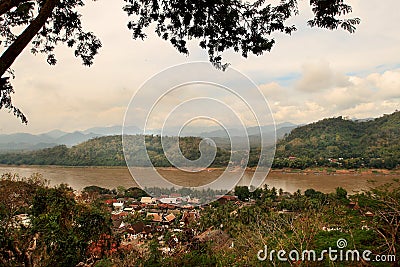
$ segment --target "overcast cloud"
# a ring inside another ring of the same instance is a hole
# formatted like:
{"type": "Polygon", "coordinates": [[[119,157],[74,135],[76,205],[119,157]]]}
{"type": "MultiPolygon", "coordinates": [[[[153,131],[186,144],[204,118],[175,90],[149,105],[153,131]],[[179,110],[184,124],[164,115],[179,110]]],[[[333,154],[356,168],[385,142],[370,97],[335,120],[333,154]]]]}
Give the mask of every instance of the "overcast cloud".
{"type": "MultiPolygon", "coordinates": [[[[252,79],[260,88],[269,101],[276,122],[306,123],[329,117],[340,115],[359,118],[375,117],[399,109],[400,99],[400,17],[398,13],[400,2],[396,0],[371,1],[351,0],[354,10],[353,16],[361,17],[362,23],[354,35],[340,30],[332,32],[320,29],[311,29],[306,26],[306,21],[311,15],[306,1],[302,1],[301,14],[292,20],[298,25],[298,31],[291,36],[276,35],[276,44],[271,52],[259,57],[251,56],[245,59],[231,52],[225,53],[225,60],[230,62],[234,68],[242,72],[252,79]]],[[[86,28],[92,30],[102,40],[103,46],[92,67],[83,67],[70,49],[60,46],[57,50],[58,65],[48,66],[43,56],[32,56],[27,48],[14,65],[16,79],[12,82],[16,91],[14,98],[15,104],[23,110],[29,119],[29,125],[23,125],[15,118],[3,110],[0,114],[0,133],[24,132],[37,133],[58,129],[68,131],[81,130],[95,126],[121,125],[126,108],[134,92],[150,77],[160,71],[175,64],[208,59],[206,53],[197,47],[197,42],[191,44],[191,54],[187,57],[178,53],[171,45],[152,34],[144,41],[133,41],[126,25],[128,20],[122,9],[123,1],[104,1],[89,2],[84,9],[83,21],[86,28]]]]}

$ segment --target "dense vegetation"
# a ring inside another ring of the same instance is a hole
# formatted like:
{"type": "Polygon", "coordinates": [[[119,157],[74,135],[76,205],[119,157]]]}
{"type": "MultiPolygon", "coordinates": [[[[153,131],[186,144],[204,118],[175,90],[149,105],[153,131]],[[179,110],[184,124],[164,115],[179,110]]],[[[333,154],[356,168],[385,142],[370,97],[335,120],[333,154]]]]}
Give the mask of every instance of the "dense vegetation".
{"type": "MultiPolygon", "coordinates": [[[[121,136],[118,135],[114,136],[108,136],[95,138],[70,148],[63,145],[45,149],[20,153],[10,153],[0,154],[0,164],[35,165],[55,165],[78,166],[126,166],[124,156],[121,136]]],[[[147,152],[153,165],[157,167],[169,167],[171,164],[164,154],[160,136],[149,135],[145,137],[146,146],[147,152]]],[[[202,138],[194,137],[181,137],[179,141],[180,148],[184,156],[189,159],[194,160],[200,157],[199,144],[202,138]]],[[[147,163],[141,155],[142,151],[138,143],[140,140],[139,136],[132,136],[126,141],[131,143],[127,145],[130,155],[140,155],[131,161],[140,166],[146,166],[147,163]]],[[[228,151],[218,148],[215,161],[213,166],[225,166],[229,163],[230,154],[228,151]]],[[[166,137],[167,142],[173,142],[173,137],[166,137]]]]}
{"type": "MultiPolygon", "coordinates": [[[[75,195],[67,185],[48,187],[43,179],[36,175],[24,179],[11,174],[3,174],[0,181],[0,266],[77,266],[114,266],[294,266],[399,266],[400,237],[398,231],[400,224],[400,185],[399,181],[373,188],[368,191],[349,196],[343,188],[337,188],[335,192],[327,194],[310,189],[289,194],[273,188],[264,187],[250,193],[247,187],[237,187],[234,193],[243,201],[232,201],[224,204],[217,202],[202,208],[199,219],[184,227],[184,231],[173,234],[155,232],[151,238],[142,240],[141,245],[123,249],[122,232],[112,230],[110,215],[103,203],[100,191],[110,197],[126,197],[134,191],[135,199],[142,197],[140,190],[134,188],[121,190],[117,193],[98,187],[87,187],[81,195],[75,195]],[[281,262],[275,258],[262,262],[257,257],[257,253],[267,245],[268,251],[275,250],[295,251],[315,250],[318,258],[322,251],[329,248],[337,249],[338,239],[345,239],[347,243],[345,250],[372,251],[369,257],[373,260],[376,255],[396,255],[389,262],[331,261],[326,253],[320,262],[290,260],[281,262]],[[206,242],[201,242],[194,236],[205,232],[211,238],[206,242]],[[19,219],[22,214],[28,216],[30,223],[25,223],[19,219]],[[160,250],[166,244],[173,249],[165,253],[160,250]],[[165,241],[164,245],[157,241],[162,237],[165,241]]],[[[150,223],[141,212],[134,212],[133,217],[125,221],[150,223]]],[[[170,227],[179,227],[179,220],[174,224],[170,227]]]]}
{"type": "Polygon", "coordinates": [[[357,168],[364,167],[393,169],[400,164],[400,111],[395,112],[395,113],[371,120],[367,121],[352,121],[341,117],[326,119],[301,127],[295,129],[277,144],[274,166],[280,168],[284,167],[303,168],[314,166],[326,166],[350,168],[357,168]]]}
{"type": "MultiPolygon", "coordinates": [[[[352,121],[341,117],[325,119],[308,125],[296,128],[288,135],[278,142],[273,167],[278,168],[290,168],[303,169],[316,166],[350,168],[360,168],[364,167],[394,169],[400,164],[400,111],[368,121],[352,121]]],[[[121,136],[107,136],[95,138],[70,148],[63,145],[51,148],[21,153],[12,153],[0,154],[0,164],[55,165],[82,166],[126,166],[123,152],[121,136]]],[[[145,136],[145,141],[147,152],[153,165],[157,167],[168,167],[172,166],[164,154],[160,136],[156,135],[145,136]]],[[[130,155],[129,163],[140,166],[148,166],[143,153],[144,151],[139,144],[140,140],[139,136],[131,136],[125,140],[130,143],[126,146],[130,155]]],[[[197,160],[200,156],[199,145],[202,139],[198,137],[180,137],[179,144],[183,155],[190,160],[197,160]]],[[[232,153],[232,159],[228,148],[218,147],[212,167],[226,167],[230,159],[234,162],[237,155],[240,159],[239,153],[232,153]]],[[[260,148],[251,148],[248,165],[251,168],[259,163],[260,148]]],[[[166,144],[171,143],[176,139],[173,137],[166,137],[166,144]]],[[[211,145],[206,145],[206,149],[211,149],[211,145]]],[[[241,160],[237,160],[238,166],[241,160]]]]}
{"type": "MultiPolygon", "coordinates": [[[[400,214],[396,210],[399,204],[399,183],[395,182],[356,195],[348,196],[346,191],[339,187],[334,193],[326,194],[310,189],[306,190],[303,195],[299,190],[290,196],[286,196],[274,188],[259,189],[248,196],[256,201],[255,205],[250,205],[238,207],[234,204],[217,206],[204,210],[200,225],[203,230],[211,226],[217,227],[219,224],[230,236],[234,246],[229,249],[223,249],[209,255],[209,259],[215,261],[222,266],[314,266],[366,266],[360,263],[339,262],[333,263],[326,258],[321,262],[293,261],[279,262],[276,258],[272,261],[260,262],[256,256],[258,251],[266,245],[269,251],[282,249],[286,251],[296,250],[300,251],[313,249],[319,253],[324,249],[331,247],[337,250],[336,241],[341,238],[347,239],[347,248],[362,251],[367,249],[372,251],[373,255],[382,254],[398,254],[399,250],[398,219],[400,214]],[[366,212],[371,212],[371,217],[365,216],[366,212]]],[[[392,266],[396,263],[372,263],[381,266],[392,266]]],[[[235,190],[243,193],[243,189],[235,190]]],[[[196,256],[192,253],[193,261],[196,256]]]]}
{"type": "MultiPolygon", "coordinates": [[[[88,194],[82,194],[79,198],[74,194],[72,189],[66,185],[60,185],[56,187],[48,187],[46,181],[39,175],[34,175],[28,178],[22,177],[8,173],[1,176],[0,181],[0,266],[74,266],[84,259],[90,257],[87,253],[91,243],[111,235],[111,216],[100,202],[92,202],[88,205],[88,194]]],[[[108,244],[104,244],[100,251],[110,249],[108,244]]]]}

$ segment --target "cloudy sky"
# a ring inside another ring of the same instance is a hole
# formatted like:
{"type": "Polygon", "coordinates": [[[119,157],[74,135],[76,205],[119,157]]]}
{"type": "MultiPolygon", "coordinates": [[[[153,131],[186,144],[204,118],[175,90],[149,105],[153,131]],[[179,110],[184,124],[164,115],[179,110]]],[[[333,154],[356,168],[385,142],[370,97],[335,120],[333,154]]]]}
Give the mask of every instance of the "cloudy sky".
{"type": "MultiPolygon", "coordinates": [[[[348,2],[353,6],[353,16],[361,18],[361,24],[353,35],[341,30],[331,31],[320,29],[312,29],[306,26],[306,21],[312,16],[306,1],[301,1],[300,15],[292,19],[299,29],[291,36],[275,34],[276,44],[271,52],[258,57],[252,56],[245,59],[236,54],[229,52],[224,54],[225,60],[230,62],[232,67],[248,76],[255,82],[268,100],[276,122],[306,123],[329,117],[342,115],[357,118],[374,117],[393,112],[400,107],[400,17],[398,13],[400,2],[396,0],[370,1],[353,0],[348,2]]],[[[3,110],[0,114],[0,133],[26,132],[40,133],[55,129],[67,131],[83,130],[95,126],[121,125],[130,99],[139,87],[150,77],[160,71],[174,65],[194,61],[204,61],[208,58],[206,53],[197,47],[196,41],[192,43],[189,56],[181,55],[170,45],[151,33],[145,41],[133,40],[126,26],[128,19],[122,8],[124,1],[103,0],[89,3],[82,9],[85,28],[94,31],[104,44],[92,67],[84,67],[73,55],[73,51],[61,46],[57,48],[58,65],[48,66],[43,56],[33,56],[28,49],[19,57],[13,67],[16,75],[13,85],[16,90],[14,97],[15,104],[22,109],[29,119],[28,125],[23,125],[14,117],[3,110]]]]}

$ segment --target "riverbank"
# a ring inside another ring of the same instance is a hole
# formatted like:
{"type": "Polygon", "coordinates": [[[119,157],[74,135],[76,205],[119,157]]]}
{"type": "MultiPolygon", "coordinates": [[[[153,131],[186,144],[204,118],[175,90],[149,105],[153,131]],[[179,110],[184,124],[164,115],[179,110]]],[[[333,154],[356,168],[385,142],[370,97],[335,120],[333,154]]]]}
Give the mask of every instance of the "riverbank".
{"type": "MultiPolygon", "coordinates": [[[[292,173],[307,174],[333,174],[331,175],[340,174],[373,174],[396,175],[400,175],[400,169],[389,170],[387,169],[365,168],[356,169],[326,168],[319,167],[317,168],[308,168],[303,170],[299,169],[295,169],[287,168],[281,169],[271,168],[270,172],[292,173]]],[[[127,169],[127,166],[76,166],[54,165],[14,165],[0,164],[0,167],[7,168],[60,168],[83,169],[127,169]]],[[[166,171],[181,171],[177,168],[173,167],[156,167],[157,170],[166,171]]],[[[203,171],[211,172],[215,171],[220,172],[225,170],[225,168],[219,167],[214,167],[212,168],[207,168],[203,171]]],[[[257,168],[252,167],[250,168],[246,168],[246,172],[254,172],[257,168]]]]}
{"type": "MultiPolygon", "coordinates": [[[[285,191],[290,192],[294,192],[299,189],[303,191],[310,188],[326,193],[332,192],[339,186],[344,188],[350,193],[368,189],[374,184],[381,184],[390,182],[396,179],[400,178],[400,172],[389,172],[373,170],[350,171],[346,172],[338,170],[331,172],[324,170],[309,170],[301,171],[284,169],[282,170],[271,170],[267,177],[265,183],[272,187],[281,188],[285,191]]],[[[94,185],[110,189],[122,186],[126,188],[133,187],[138,185],[132,177],[127,167],[75,167],[53,166],[0,166],[0,173],[17,173],[22,176],[29,176],[35,173],[41,173],[45,179],[49,180],[51,185],[55,185],[65,183],[77,190],[82,190],[84,187],[94,185]]],[[[186,173],[173,168],[161,168],[157,170],[166,178],[177,184],[181,184],[189,179],[194,181],[194,186],[207,183],[218,178],[224,169],[212,169],[196,173],[186,173]]],[[[239,185],[243,185],[249,182],[252,178],[253,170],[250,169],[245,172],[239,185]]],[[[232,177],[238,173],[233,172],[232,177]]]]}

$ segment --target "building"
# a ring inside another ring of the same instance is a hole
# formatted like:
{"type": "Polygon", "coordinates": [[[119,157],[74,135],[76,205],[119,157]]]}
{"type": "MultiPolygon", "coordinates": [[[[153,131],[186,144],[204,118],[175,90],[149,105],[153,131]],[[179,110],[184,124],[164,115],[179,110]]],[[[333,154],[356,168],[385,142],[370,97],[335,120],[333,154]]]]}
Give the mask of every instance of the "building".
{"type": "Polygon", "coordinates": [[[238,197],[236,196],[225,195],[219,198],[218,199],[217,201],[221,204],[226,204],[228,202],[233,201],[235,201],[233,202],[238,201],[238,197]]]}
{"type": "Polygon", "coordinates": [[[170,197],[166,198],[163,198],[159,199],[160,202],[164,204],[178,204],[178,199],[174,197],[170,197]]]}
{"type": "Polygon", "coordinates": [[[171,213],[166,216],[165,217],[165,222],[168,224],[172,223],[176,218],[174,214],[171,213]]]}
{"type": "Polygon", "coordinates": [[[142,197],[140,202],[143,204],[153,204],[155,203],[155,199],[151,197],[142,197]]]}
{"type": "Polygon", "coordinates": [[[122,202],[115,202],[114,201],[113,206],[115,212],[119,212],[123,211],[124,207],[124,203],[122,202]]]}
{"type": "Polygon", "coordinates": [[[157,213],[154,213],[148,212],[146,216],[147,217],[151,218],[153,222],[162,222],[163,220],[161,215],[157,213]]]}

